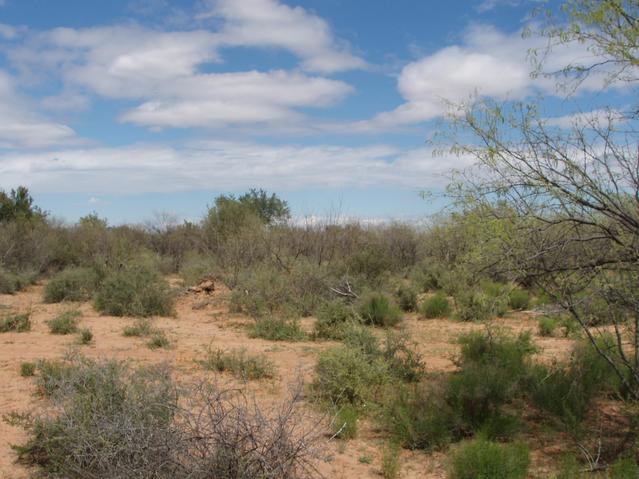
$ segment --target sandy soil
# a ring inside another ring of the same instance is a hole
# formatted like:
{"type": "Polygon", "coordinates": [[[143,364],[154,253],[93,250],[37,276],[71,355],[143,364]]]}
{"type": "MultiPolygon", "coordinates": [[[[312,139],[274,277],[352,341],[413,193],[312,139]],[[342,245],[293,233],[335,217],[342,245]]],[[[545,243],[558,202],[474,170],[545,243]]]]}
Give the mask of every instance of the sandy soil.
{"type": "MultiPolygon", "coordinates": [[[[154,325],[166,331],[174,346],[170,350],[149,350],[143,338],[127,338],[122,336],[122,329],[134,319],[103,316],[94,311],[90,304],[42,304],[42,285],[36,285],[16,295],[0,295],[0,316],[5,310],[19,312],[30,310],[33,327],[29,333],[0,333],[0,414],[47,406],[36,396],[32,378],[21,378],[19,372],[20,362],[63,357],[75,344],[75,336],[51,335],[45,322],[63,311],[78,307],[82,312],[81,327],[91,327],[95,339],[93,345],[81,347],[82,353],[91,358],[115,358],[147,363],[169,361],[182,379],[202,372],[194,360],[201,358],[207,345],[227,349],[244,346],[250,352],[266,354],[277,366],[279,375],[275,380],[253,381],[250,387],[262,398],[275,401],[285,396],[290,386],[300,375],[308,379],[312,372],[318,351],[331,345],[327,342],[274,342],[248,338],[245,327],[251,320],[228,312],[227,302],[228,292],[220,289],[211,295],[191,294],[179,297],[176,318],[154,318],[154,325]]],[[[319,462],[318,468],[327,478],[379,478],[382,438],[372,425],[364,423],[360,428],[357,439],[346,442],[337,440],[327,441],[324,452],[325,460],[319,462]]],[[[421,351],[429,371],[444,371],[455,368],[451,360],[456,351],[458,334],[484,326],[445,320],[421,320],[410,314],[404,324],[421,351]]],[[[446,469],[445,456],[439,453],[426,454],[422,452],[402,451],[400,478],[444,478],[446,469]]],[[[0,479],[22,479],[30,477],[30,471],[17,463],[10,445],[24,441],[24,432],[0,420],[0,479]]],[[[565,355],[571,340],[537,337],[536,342],[542,350],[541,355],[548,359],[565,355]]],[[[514,318],[497,320],[507,329],[518,331],[537,328],[535,320],[524,313],[514,318]]],[[[544,461],[538,450],[533,455],[533,466],[544,461]]],[[[304,319],[303,326],[310,329],[314,319],[304,319]]],[[[221,380],[231,381],[223,374],[221,380]]]]}

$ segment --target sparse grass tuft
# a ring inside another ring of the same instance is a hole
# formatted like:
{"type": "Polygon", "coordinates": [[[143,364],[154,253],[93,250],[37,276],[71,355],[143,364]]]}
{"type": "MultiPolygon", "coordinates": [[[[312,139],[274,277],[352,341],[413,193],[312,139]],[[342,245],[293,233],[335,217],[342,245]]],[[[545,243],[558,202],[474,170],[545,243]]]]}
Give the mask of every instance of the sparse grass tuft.
{"type": "Polygon", "coordinates": [[[384,445],[382,450],[381,471],[384,479],[395,479],[399,476],[400,468],[399,456],[400,454],[400,445],[394,441],[387,441],[384,445]]]}
{"type": "Polygon", "coordinates": [[[151,334],[147,343],[147,347],[153,350],[162,348],[167,349],[172,345],[164,332],[165,331],[158,330],[154,330],[151,334]]]}
{"type": "Polygon", "coordinates": [[[451,458],[450,473],[449,478],[454,479],[523,479],[527,477],[530,460],[528,447],[524,443],[502,444],[488,441],[480,437],[460,444],[454,451],[451,458]]]}
{"type": "Polygon", "coordinates": [[[264,355],[249,355],[245,349],[234,349],[226,352],[219,349],[214,350],[208,349],[206,358],[197,362],[205,369],[219,372],[228,371],[237,377],[246,380],[268,378],[274,377],[276,369],[274,364],[264,355]]]}
{"type": "Polygon", "coordinates": [[[81,315],[81,312],[77,310],[71,310],[65,312],[50,320],[47,323],[51,334],[62,335],[68,335],[76,332],[78,328],[78,319],[81,315]]]}
{"type": "Polygon", "coordinates": [[[123,331],[123,336],[128,337],[145,337],[150,335],[154,330],[149,320],[145,318],[138,318],[133,325],[126,326],[123,331]]]}
{"type": "Polygon", "coordinates": [[[307,339],[307,334],[301,328],[298,321],[269,317],[258,319],[249,327],[249,336],[253,338],[260,338],[273,341],[302,341],[307,339]]]}
{"type": "Polygon", "coordinates": [[[30,377],[35,375],[36,368],[36,364],[32,362],[22,362],[20,365],[20,375],[23,377],[30,377]]]}
{"type": "Polygon", "coordinates": [[[420,309],[420,313],[426,318],[440,318],[449,316],[451,312],[450,302],[443,292],[439,292],[422,302],[420,309]]]}
{"type": "Polygon", "coordinates": [[[29,313],[25,313],[21,314],[14,314],[8,315],[0,319],[0,333],[15,332],[27,332],[31,330],[31,322],[29,313]]]}
{"type": "Polygon", "coordinates": [[[88,328],[84,328],[79,331],[78,339],[78,343],[82,345],[87,345],[93,342],[93,337],[94,339],[93,332],[88,328]]]}

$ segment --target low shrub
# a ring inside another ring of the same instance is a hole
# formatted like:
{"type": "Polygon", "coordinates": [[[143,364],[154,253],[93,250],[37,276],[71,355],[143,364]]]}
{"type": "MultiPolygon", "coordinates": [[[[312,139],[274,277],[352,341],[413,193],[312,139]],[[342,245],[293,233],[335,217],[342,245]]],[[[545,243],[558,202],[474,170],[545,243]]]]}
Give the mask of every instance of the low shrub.
{"type": "Polygon", "coordinates": [[[91,343],[92,343],[94,337],[92,331],[88,328],[84,328],[80,330],[78,337],[78,343],[82,345],[87,345],[91,343]]]}
{"type": "Polygon", "coordinates": [[[50,320],[47,323],[51,334],[64,335],[75,333],[78,328],[78,318],[81,317],[81,312],[77,310],[71,310],[65,312],[50,320]]]}
{"type": "Polygon", "coordinates": [[[463,443],[453,451],[451,458],[450,472],[449,477],[453,479],[523,479],[527,478],[530,461],[528,448],[524,443],[502,444],[491,442],[481,438],[477,438],[463,443]]]}
{"type": "Polygon", "coordinates": [[[476,291],[465,291],[455,296],[456,308],[456,317],[461,321],[485,321],[490,319],[495,315],[497,299],[489,296],[484,293],[476,291]]]}
{"type": "Polygon", "coordinates": [[[400,454],[400,445],[393,441],[387,441],[384,445],[382,450],[381,469],[383,479],[394,479],[399,476],[400,468],[399,456],[400,454]]]}
{"type": "Polygon", "coordinates": [[[131,267],[109,273],[102,283],[95,297],[95,308],[102,313],[117,316],[137,316],[146,317],[154,315],[167,316],[174,314],[174,295],[166,281],[155,271],[141,267],[131,267]]]}
{"type": "Polygon", "coordinates": [[[410,274],[411,281],[420,292],[425,292],[433,290],[438,290],[443,287],[442,272],[441,268],[436,266],[422,263],[414,267],[410,274]]]}
{"type": "Polygon", "coordinates": [[[151,335],[154,330],[149,320],[145,318],[137,318],[133,325],[126,326],[123,331],[123,336],[128,337],[145,337],[151,335]]]}
{"type": "Polygon", "coordinates": [[[440,318],[449,316],[451,312],[450,304],[446,296],[442,293],[436,293],[436,294],[426,299],[420,306],[420,313],[426,318],[440,318]]]}
{"type": "Polygon", "coordinates": [[[377,357],[381,355],[381,351],[378,338],[374,335],[370,328],[361,324],[351,323],[344,330],[344,334],[343,343],[348,347],[360,350],[365,354],[372,357],[377,357]]]}
{"type": "Polygon", "coordinates": [[[53,396],[62,385],[75,387],[76,381],[73,374],[80,371],[80,364],[72,365],[71,363],[59,360],[40,360],[37,364],[37,368],[40,373],[36,381],[36,385],[40,394],[47,397],[53,396]]]}
{"type": "Polygon", "coordinates": [[[30,377],[35,375],[36,368],[36,364],[32,362],[22,362],[20,365],[20,375],[23,377],[30,377]]]}
{"type": "Polygon", "coordinates": [[[341,300],[334,300],[329,302],[325,302],[319,307],[316,315],[317,319],[314,327],[316,336],[323,339],[334,339],[336,340],[343,339],[345,329],[350,322],[357,321],[356,315],[352,307],[341,300]]]}
{"type": "Polygon", "coordinates": [[[231,311],[244,313],[256,319],[275,315],[292,316],[296,313],[295,303],[296,299],[290,280],[285,273],[273,267],[263,265],[240,272],[237,284],[231,293],[230,305],[231,311]]]}
{"type": "Polygon", "coordinates": [[[162,348],[167,349],[169,348],[171,344],[164,331],[158,330],[154,330],[150,335],[147,343],[147,347],[153,350],[162,348]]]}
{"type": "Polygon", "coordinates": [[[528,308],[530,304],[530,295],[528,291],[518,288],[514,288],[516,289],[511,290],[508,297],[508,303],[511,308],[515,310],[524,310],[528,308]]]}
{"type": "Polygon", "coordinates": [[[0,294],[13,294],[34,283],[37,278],[37,274],[34,272],[26,272],[18,273],[10,272],[0,267],[0,294]]]}
{"type": "Polygon", "coordinates": [[[273,341],[302,341],[307,339],[307,334],[301,328],[298,321],[269,317],[267,318],[258,319],[249,327],[249,336],[253,338],[260,338],[273,341]]]}
{"type": "Polygon", "coordinates": [[[381,386],[388,382],[389,378],[388,366],[381,359],[373,359],[359,349],[342,346],[321,351],[315,370],[315,378],[310,388],[317,399],[339,406],[350,404],[356,407],[361,406],[373,401],[381,386]]]}
{"type": "Polygon", "coordinates": [[[396,378],[405,382],[417,382],[424,376],[425,368],[421,355],[415,349],[415,345],[411,343],[407,334],[401,333],[388,332],[385,337],[384,348],[381,353],[382,358],[388,365],[390,373],[396,378]]]}
{"type": "Polygon", "coordinates": [[[246,380],[266,378],[271,378],[275,376],[276,369],[274,364],[267,358],[263,355],[249,355],[245,349],[234,349],[226,352],[219,349],[214,350],[209,348],[205,359],[198,361],[201,366],[207,370],[223,372],[228,371],[237,377],[246,380]]]}
{"type": "Polygon", "coordinates": [[[627,456],[629,457],[622,457],[618,459],[611,465],[610,470],[610,479],[634,479],[639,477],[639,465],[634,457],[627,456]]]}
{"type": "Polygon", "coordinates": [[[345,404],[337,410],[333,424],[333,428],[334,432],[333,436],[342,439],[354,439],[357,435],[357,430],[359,414],[356,408],[349,404],[345,404]]]}
{"type": "Polygon", "coordinates": [[[417,292],[410,286],[405,285],[401,285],[396,289],[395,294],[399,308],[403,311],[408,312],[417,311],[417,292]]]}
{"type": "Polygon", "coordinates": [[[547,316],[543,316],[538,319],[538,331],[539,335],[545,337],[549,337],[554,336],[556,331],[559,326],[559,321],[555,317],[547,316]]]}
{"type": "Polygon", "coordinates": [[[21,314],[11,314],[7,315],[0,319],[0,333],[15,332],[27,332],[31,330],[31,322],[29,313],[25,313],[21,314]]]}
{"type": "Polygon", "coordinates": [[[97,289],[102,278],[97,268],[80,267],[82,268],[70,268],[62,271],[49,280],[44,289],[44,301],[47,303],[58,303],[64,301],[89,301],[97,289]]]}
{"type": "Polygon", "coordinates": [[[395,304],[391,302],[387,296],[379,293],[370,293],[360,300],[358,311],[361,318],[367,324],[383,327],[390,327],[394,326],[400,322],[402,318],[401,311],[395,304]]]}
{"type": "Polygon", "coordinates": [[[202,279],[212,277],[217,272],[219,268],[214,258],[208,255],[204,255],[191,251],[186,253],[185,257],[180,265],[179,274],[185,287],[193,286],[200,282],[202,279]]]}

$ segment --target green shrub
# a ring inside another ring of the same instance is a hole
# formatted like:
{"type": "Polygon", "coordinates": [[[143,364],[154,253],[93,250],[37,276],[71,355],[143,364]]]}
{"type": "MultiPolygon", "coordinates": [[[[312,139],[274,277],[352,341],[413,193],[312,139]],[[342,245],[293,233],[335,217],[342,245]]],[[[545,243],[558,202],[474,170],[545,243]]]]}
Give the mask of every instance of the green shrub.
{"type": "Polygon", "coordinates": [[[529,292],[523,289],[515,288],[509,294],[508,298],[510,307],[515,310],[524,310],[528,308],[530,304],[530,296],[529,292]]]}
{"type": "Polygon", "coordinates": [[[360,324],[354,323],[350,323],[344,330],[344,336],[343,341],[346,346],[362,351],[363,353],[372,357],[378,357],[381,355],[381,351],[378,338],[373,333],[370,328],[360,324]]]}
{"type": "Polygon", "coordinates": [[[538,319],[538,331],[539,335],[545,337],[549,337],[554,336],[556,331],[559,326],[559,322],[556,318],[548,316],[543,316],[538,319]]]}
{"type": "Polygon", "coordinates": [[[333,300],[335,301],[325,302],[319,307],[316,315],[317,319],[315,325],[315,333],[317,337],[325,339],[343,339],[344,335],[344,331],[350,322],[356,321],[356,316],[353,308],[341,300],[333,300]]]}
{"type": "Polygon", "coordinates": [[[390,373],[396,378],[405,382],[417,382],[423,377],[425,370],[421,355],[415,351],[414,344],[411,344],[406,333],[400,333],[388,332],[385,338],[383,351],[381,353],[382,358],[388,365],[390,373]]]}
{"type": "Polygon", "coordinates": [[[253,338],[260,338],[273,341],[302,341],[307,339],[307,335],[301,328],[298,321],[294,320],[289,320],[269,317],[267,318],[258,319],[249,327],[249,336],[253,338]]]}
{"type": "Polygon", "coordinates": [[[59,273],[49,280],[44,289],[44,301],[47,303],[56,303],[64,301],[89,301],[98,287],[101,280],[101,275],[96,268],[69,268],[59,273]]]}
{"type": "Polygon", "coordinates": [[[51,396],[63,385],[69,384],[74,385],[73,375],[76,371],[70,363],[59,360],[40,360],[37,364],[37,368],[40,373],[36,381],[36,385],[40,393],[44,396],[51,396]]]}
{"type": "Polygon", "coordinates": [[[82,313],[77,310],[70,310],[72,311],[67,311],[48,321],[47,324],[51,334],[64,335],[75,333],[78,328],[78,319],[82,313]]]}
{"type": "Polygon", "coordinates": [[[266,378],[272,378],[275,374],[275,365],[267,358],[263,355],[249,355],[246,350],[242,349],[236,349],[226,352],[219,349],[216,350],[208,349],[206,358],[197,362],[205,369],[219,372],[228,371],[237,377],[246,380],[266,378]]]}
{"type": "Polygon", "coordinates": [[[411,282],[416,286],[420,292],[426,292],[432,290],[438,290],[443,287],[442,272],[441,268],[431,265],[421,264],[416,266],[415,266],[410,275],[411,282]]]}
{"type": "Polygon", "coordinates": [[[84,328],[80,330],[78,337],[78,343],[82,345],[87,345],[93,342],[93,337],[94,337],[92,332],[90,328],[84,328]]]}
{"type": "Polygon", "coordinates": [[[192,251],[186,253],[180,266],[179,273],[185,287],[193,286],[199,283],[202,279],[212,277],[217,270],[219,269],[214,258],[208,255],[202,255],[192,251]]]}
{"type": "Polygon", "coordinates": [[[13,294],[34,283],[37,277],[37,274],[33,272],[29,272],[15,273],[7,271],[0,267],[0,294],[13,294]]]}
{"type": "Polygon", "coordinates": [[[102,313],[117,316],[138,316],[145,317],[153,315],[166,316],[174,314],[174,295],[166,281],[157,273],[151,270],[140,267],[133,267],[112,272],[108,274],[102,283],[95,297],[95,308],[102,313]]]}
{"type": "Polygon", "coordinates": [[[479,438],[463,443],[454,450],[451,458],[450,479],[523,479],[527,477],[530,460],[528,447],[524,443],[502,444],[491,442],[481,438],[479,438]]]}
{"type": "Polygon", "coordinates": [[[402,320],[401,310],[384,295],[379,293],[372,293],[365,296],[360,300],[359,309],[359,314],[365,323],[382,327],[390,327],[394,326],[402,320]]]}
{"type": "Polygon", "coordinates": [[[462,321],[484,321],[492,318],[495,314],[497,299],[489,296],[484,293],[475,291],[465,291],[455,297],[456,303],[456,317],[462,321]]]}
{"type": "Polygon", "coordinates": [[[11,314],[4,317],[0,319],[0,333],[13,332],[26,332],[31,330],[31,322],[29,313],[25,313],[21,314],[11,314]]]}
{"type": "Polygon", "coordinates": [[[359,417],[359,414],[356,408],[349,404],[346,404],[338,409],[333,423],[334,437],[342,439],[352,439],[356,437],[357,433],[357,425],[359,417]]]}
{"type": "Polygon", "coordinates": [[[264,265],[241,272],[231,295],[230,305],[231,311],[244,313],[256,319],[275,315],[292,316],[299,312],[296,306],[297,298],[290,280],[286,273],[275,268],[264,265]]]}
{"type": "Polygon", "coordinates": [[[400,470],[399,456],[400,454],[400,447],[396,442],[388,441],[385,444],[382,450],[381,469],[383,479],[394,479],[398,477],[400,470]]]}
{"type": "Polygon", "coordinates": [[[417,311],[417,294],[415,290],[411,287],[406,285],[402,285],[397,288],[395,294],[397,299],[397,303],[399,307],[402,311],[408,312],[417,311]]]}
{"type": "Polygon", "coordinates": [[[420,307],[420,313],[427,318],[442,318],[450,315],[451,309],[450,304],[446,296],[442,293],[438,293],[425,300],[420,307]]]}
{"type": "Polygon", "coordinates": [[[160,330],[154,330],[151,334],[147,343],[147,347],[153,350],[162,348],[166,349],[170,347],[171,343],[164,332],[160,330]]]}
{"type": "Polygon", "coordinates": [[[20,365],[20,375],[23,377],[29,377],[34,376],[36,369],[36,364],[32,362],[22,362],[20,365]]]}
{"type": "Polygon", "coordinates": [[[621,457],[612,464],[610,468],[610,479],[635,479],[639,477],[639,465],[634,457],[621,457]]]}
{"type": "Polygon", "coordinates": [[[387,382],[389,378],[388,366],[381,360],[372,358],[360,350],[343,346],[325,350],[320,353],[315,370],[315,377],[311,387],[314,396],[320,400],[339,406],[349,404],[356,406],[361,406],[373,400],[381,386],[387,382]]]}
{"type": "Polygon", "coordinates": [[[126,326],[123,331],[123,336],[128,337],[145,337],[151,335],[154,330],[149,320],[145,318],[138,318],[133,325],[126,326]]]}

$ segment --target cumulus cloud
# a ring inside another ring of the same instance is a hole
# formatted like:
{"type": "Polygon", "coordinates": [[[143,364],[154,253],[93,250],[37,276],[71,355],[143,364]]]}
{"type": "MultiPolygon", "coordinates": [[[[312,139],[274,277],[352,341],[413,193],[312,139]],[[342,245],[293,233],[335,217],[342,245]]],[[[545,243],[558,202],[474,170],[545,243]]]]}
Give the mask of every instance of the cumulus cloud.
{"type": "Polygon", "coordinates": [[[114,148],[66,149],[48,152],[28,153],[7,153],[0,156],[0,188],[24,183],[40,192],[68,191],[92,195],[179,191],[205,189],[235,190],[259,185],[271,189],[302,189],[310,187],[337,187],[391,185],[420,188],[445,184],[445,175],[449,168],[467,166],[469,159],[437,156],[430,149],[402,150],[386,145],[351,147],[328,145],[303,146],[299,145],[277,146],[243,142],[207,141],[177,147],[144,145],[114,148]]]}

